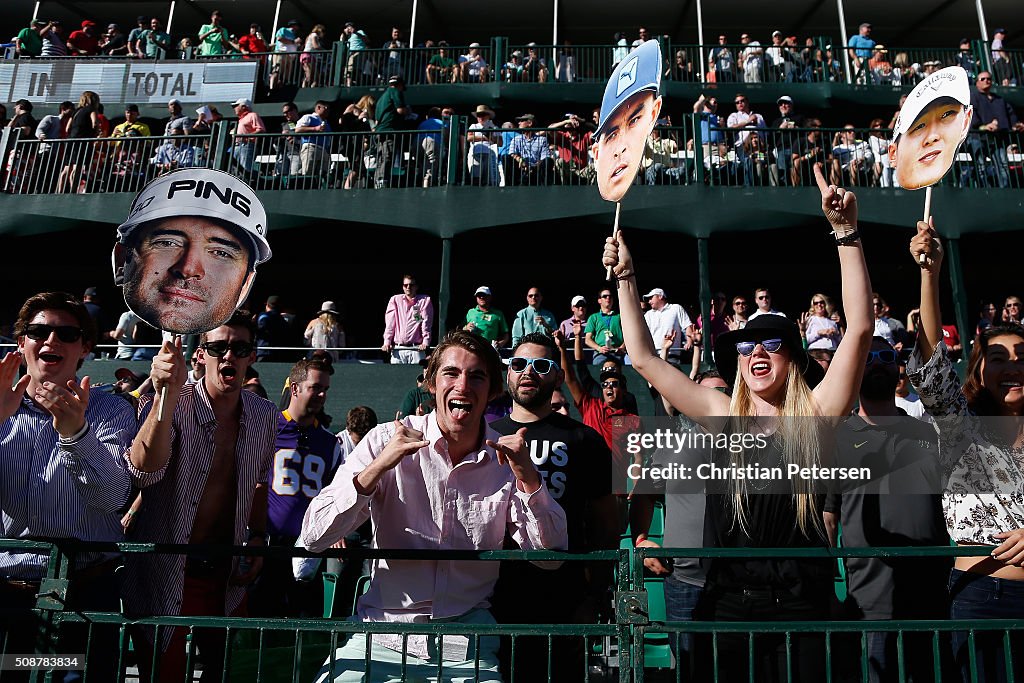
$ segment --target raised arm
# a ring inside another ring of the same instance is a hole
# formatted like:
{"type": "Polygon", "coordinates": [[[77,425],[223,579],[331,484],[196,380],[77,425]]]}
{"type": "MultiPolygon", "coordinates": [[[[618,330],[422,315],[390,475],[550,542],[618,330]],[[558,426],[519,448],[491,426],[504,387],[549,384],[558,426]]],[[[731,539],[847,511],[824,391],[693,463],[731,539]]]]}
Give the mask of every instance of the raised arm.
{"type": "MultiPolygon", "coordinates": [[[[554,338],[560,354],[559,362],[564,371],[565,377],[565,382],[573,398],[574,404],[578,405],[585,394],[584,390],[577,377],[574,361],[569,356],[565,347],[566,340],[561,330],[555,332],[554,338]]],[[[575,344],[579,344],[579,337],[577,333],[575,344]]]]}
{"type": "Polygon", "coordinates": [[[823,213],[831,225],[836,239],[843,239],[843,244],[837,246],[841,268],[843,304],[847,318],[847,331],[839,345],[825,377],[813,392],[821,414],[837,421],[846,417],[858,394],[874,327],[871,306],[871,286],[861,242],[857,234],[858,217],[856,196],[851,192],[827,183],[822,173],[820,164],[815,164],[814,173],[821,195],[823,213]]]}
{"type": "Polygon", "coordinates": [[[939,295],[939,278],[943,256],[943,248],[934,228],[933,222],[927,223],[920,220],[917,224],[917,234],[910,242],[910,250],[915,262],[920,267],[921,279],[920,324],[918,328],[918,340],[916,346],[923,365],[930,359],[938,342],[942,340],[941,317],[939,295]],[[921,255],[924,255],[924,263],[921,263],[921,255]]]}
{"type": "Polygon", "coordinates": [[[641,312],[633,262],[620,230],[615,237],[607,238],[603,258],[603,266],[613,266],[613,272],[617,280],[621,321],[626,348],[634,368],[675,408],[703,426],[710,428],[717,426],[718,421],[709,418],[728,415],[729,399],[723,394],[711,388],[698,385],[683,373],[656,354],[653,340],[641,312]]]}

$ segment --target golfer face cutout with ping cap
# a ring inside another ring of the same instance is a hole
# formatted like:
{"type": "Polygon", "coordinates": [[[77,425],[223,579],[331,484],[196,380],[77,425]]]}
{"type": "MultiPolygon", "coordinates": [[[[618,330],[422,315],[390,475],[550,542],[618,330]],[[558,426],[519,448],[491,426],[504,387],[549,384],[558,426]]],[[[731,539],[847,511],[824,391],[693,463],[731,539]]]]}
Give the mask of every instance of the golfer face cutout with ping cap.
{"type": "Polygon", "coordinates": [[[957,65],[940,70],[929,76],[913,89],[899,113],[888,150],[890,161],[895,170],[896,180],[902,188],[914,190],[933,185],[939,181],[951,167],[955,159],[957,150],[969,133],[973,112],[970,95],[970,84],[965,70],[957,65]]]}
{"type": "Polygon", "coordinates": [[[265,209],[253,190],[243,181],[225,172],[206,169],[184,169],[161,177],[148,184],[133,201],[129,216],[117,229],[118,240],[112,254],[115,284],[122,285],[126,303],[131,311],[155,328],[180,335],[206,332],[223,324],[246,298],[254,282],[256,266],[268,260],[272,253],[266,237],[267,219],[265,209]]]}
{"type": "Polygon", "coordinates": [[[607,84],[602,101],[599,124],[591,151],[595,162],[598,186],[601,197],[607,201],[619,202],[631,186],[642,161],[646,142],[661,112],[662,99],[659,95],[662,62],[659,41],[650,40],[642,44],[618,64],[607,84]]]}

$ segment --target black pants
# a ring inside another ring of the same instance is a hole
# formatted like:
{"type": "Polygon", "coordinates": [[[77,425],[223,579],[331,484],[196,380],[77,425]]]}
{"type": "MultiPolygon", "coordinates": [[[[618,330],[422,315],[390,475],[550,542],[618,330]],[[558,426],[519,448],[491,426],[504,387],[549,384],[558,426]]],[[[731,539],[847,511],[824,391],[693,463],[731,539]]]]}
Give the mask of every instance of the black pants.
{"type": "MultiPolygon", "coordinates": [[[[786,634],[754,634],[753,662],[749,661],[750,635],[746,633],[717,634],[717,657],[711,635],[700,636],[697,641],[698,680],[716,680],[734,683],[777,683],[789,680],[802,683],[817,683],[825,680],[825,643],[823,634],[791,634],[789,660],[792,666],[791,680],[787,674],[787,651],[786,634]]],[[[730,590],[713,588],[704,590],[697,609],[698,620],[767,622],[786,621],[825,620],[829,614],[827,593],[811,600],[782,589],[762,589],[730,590]]]]}

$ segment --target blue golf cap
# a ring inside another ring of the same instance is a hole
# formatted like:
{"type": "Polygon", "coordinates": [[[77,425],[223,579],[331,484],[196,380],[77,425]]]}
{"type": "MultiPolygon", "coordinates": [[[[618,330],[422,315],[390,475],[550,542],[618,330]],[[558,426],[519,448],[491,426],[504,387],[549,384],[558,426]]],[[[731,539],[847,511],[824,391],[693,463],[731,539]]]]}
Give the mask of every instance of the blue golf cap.
{"type": "Polygon", "coordinates": [[[606,86],[601,105],[599,126],[594,136],[599,138],[608,122],[620,106],[636,93],[645,90],[653,90],[656,94],[660,87],[662,68],[662,57],[659,43],[655,40],[648,40],[634,50],[616,66],[606,86]]]}

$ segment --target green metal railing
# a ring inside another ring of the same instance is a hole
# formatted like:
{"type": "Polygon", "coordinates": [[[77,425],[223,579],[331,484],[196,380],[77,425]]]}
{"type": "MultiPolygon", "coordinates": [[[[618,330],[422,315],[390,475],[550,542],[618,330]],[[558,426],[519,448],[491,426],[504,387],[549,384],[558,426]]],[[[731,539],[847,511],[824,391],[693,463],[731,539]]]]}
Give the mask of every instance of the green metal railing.
{"type": "MultiPolygon", "coordinates": [[[[765,638],[784,648],[788,681],[799,664],[799,640],[813,635],[823,648],[824,681],[868,680],[867,638],[873,633],[896,633],[896,666],[900,681],[907,681],[907,640],[926,638],[933,670],[941,677],[946,660],[947,633],[966,632],[971,680],[978,680],[978,642],[988,633],[999,633],[1004,647],[1004,665],[1011,681],[1020,655],[1009,648],[1024,632],[1024,619],[982,620],[821,621],[700,621],[670,622],[652,606],[661,589],[661,580],[644,577],[644,559],[654,557],[836,559],[854,557],[918,559],[989,555],[992,547],[826,548],[643,548],[580,554],[540,551],[459,551],[331,550],[322,555],[353,558],[491,561],[513,560],[614,563],[617,573],[613,621],[597,624],[470,624],[452,623],[404,624],[308,619],[158,616],[133,620],[113,612],[74,612],[65,608],[69,570],[76,552],[120,550],[125,556],[140,554],[182,554],[198,550],[199,546],[125,543],[94,543],[0,540],[0,550],[46,554],[48,563],[33,612],[43,633],[57,634],[39,652],[62,653],[61,626],[84,623],[91,639],[94,629],[108,627],[118,630],[118,670],[123,672],[131,666],[158,668],[159,654],[147,662],[133,660],[130,633],[133,627],[186,628],[191,640],[199,628],[222,631],[227,652],[221,681],[308,681],[332,656],[346,635],[354,633],[400,634],[404,644],[413,633],[439,638],[465,636],[478,646],[481,638],[499,635],[511,639],[513,658],[519,638],[540,636],[547,639],[547,668],[550,673],[559,654],[555,639],[580,638],[586,645],[590,664],[598,654],[606,661],[616,653],[614,670],[618,683],[641,682],[656,675],[647,660],[659,648],[668,649],[664,638],[684,634],[706,639],[713,681],[718,680],[719,646],[723,639],[735,636],[747,639],[749,660],[765,638]],[[852,641],[856,658],[852,678],[848,653],[852,641]]],[[[202,547],[205,555],[315,556],[302,548],[202,547]]],[[[586,667],[578,680],[610,680],[586,667]]],[[[188,648],[187,669],[192,670],[196,654],[194,644],[188,648]]],[[[676,665],[673,678],[678,681],[691,679],[676,665]]],[[[52,680],[52,672],[37,671],[34,680],[52,680]]],[[[751,663],[746,680],[762,680],[751,663]]],[[[367,646],[366,665],[373,665],[367,646]]],[[[442,674],[444,662],[434,662],[442,674]]]]}

